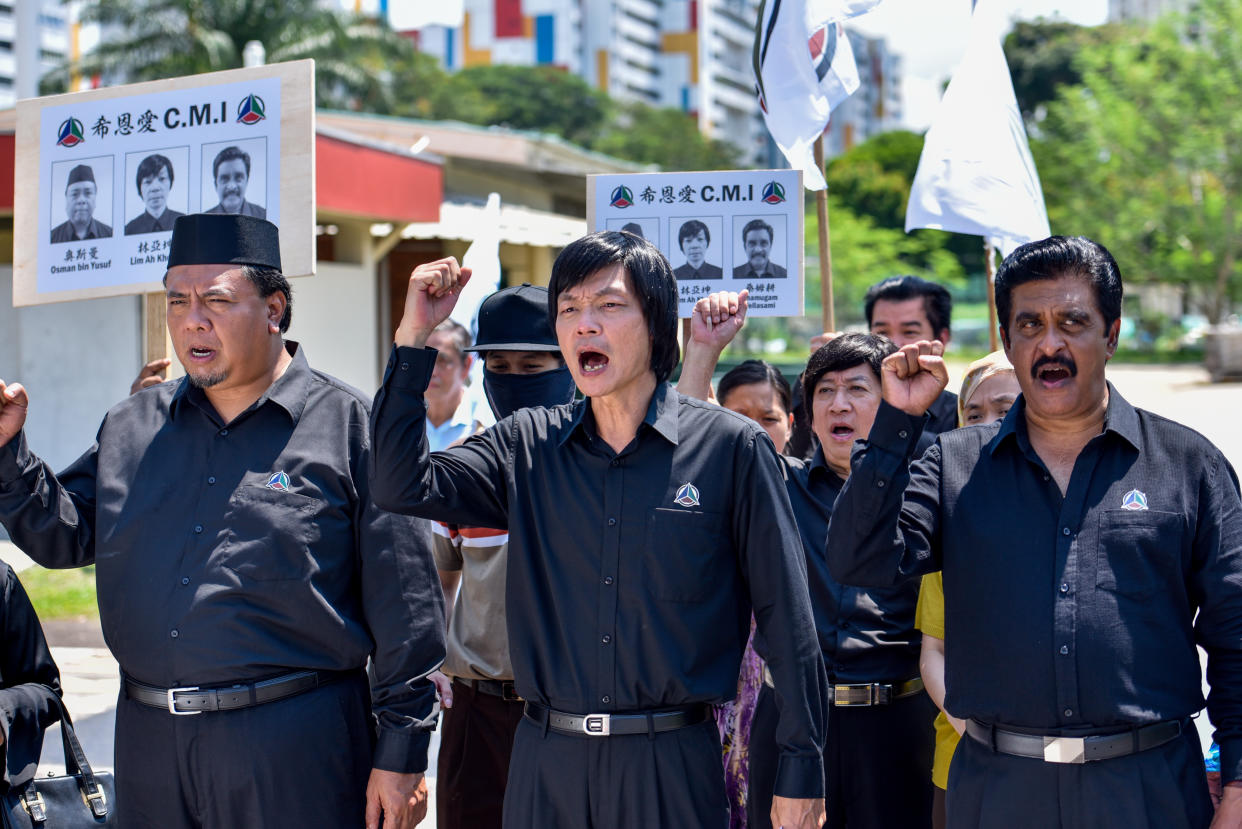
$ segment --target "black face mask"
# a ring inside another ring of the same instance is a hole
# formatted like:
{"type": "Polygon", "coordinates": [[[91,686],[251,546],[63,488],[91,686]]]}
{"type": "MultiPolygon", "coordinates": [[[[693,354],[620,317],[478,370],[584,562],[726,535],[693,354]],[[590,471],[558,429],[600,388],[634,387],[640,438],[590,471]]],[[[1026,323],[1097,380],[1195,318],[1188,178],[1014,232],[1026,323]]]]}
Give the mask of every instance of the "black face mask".
{"type": "Polygon", "coordinates": [[[483,389],[491,408],[497,419],[504,419],[519,409],[531,407],[550,407],[571,402],[574,396],[575,385],[567,365],[560,368],[535,374],[495,374],[484,368],[483,389]]]}

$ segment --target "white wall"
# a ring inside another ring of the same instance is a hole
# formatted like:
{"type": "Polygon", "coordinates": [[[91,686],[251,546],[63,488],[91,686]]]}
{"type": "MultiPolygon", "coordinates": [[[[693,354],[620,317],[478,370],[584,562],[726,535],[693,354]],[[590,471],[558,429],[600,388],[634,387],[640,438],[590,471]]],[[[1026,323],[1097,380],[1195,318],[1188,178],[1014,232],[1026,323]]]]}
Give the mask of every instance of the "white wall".
{"type": "Polygon", "coordinates": [[[301,343],[311,366],[356,387],[368,395],[373,395],[379,386],[383,366],[377,353],[379,308],[378,285],[374,267],[369,261],[361,263],[319,262],[315,276],[290,280],[293,291],[293,318],[287,337],[301,343]]]}
{"type": "Polygon", "coordinates": [[[16,309],[12,307],[12,267],[0,265],[0,379],[20,381],[29,391],[31,402],[25,433],[32,450],[59,471],[89,448],[106,411],[128,394],[129,386],[142,364],[142,318],[139,297],[123,297],[52,304],[16,309]]]}

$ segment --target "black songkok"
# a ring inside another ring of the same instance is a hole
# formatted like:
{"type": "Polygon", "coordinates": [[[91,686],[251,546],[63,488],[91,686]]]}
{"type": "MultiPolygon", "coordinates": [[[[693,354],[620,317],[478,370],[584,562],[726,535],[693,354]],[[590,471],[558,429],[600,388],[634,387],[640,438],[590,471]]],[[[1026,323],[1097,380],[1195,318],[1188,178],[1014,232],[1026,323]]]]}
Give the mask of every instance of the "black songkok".
{"type": "Polygon", "coordinates": [[[93,170],[89,165],[79,164],[70,171],[66,187],[82,181],[86,181],[95,182],[93,170]]]}
{"type": "Polygon", "coordinates": [[[278,227],[267,220],[239,214],[196,213],[178,217],[174,224],[167,267],[200,264],[225,264],[248,265],[281,270],[278,227]]]}

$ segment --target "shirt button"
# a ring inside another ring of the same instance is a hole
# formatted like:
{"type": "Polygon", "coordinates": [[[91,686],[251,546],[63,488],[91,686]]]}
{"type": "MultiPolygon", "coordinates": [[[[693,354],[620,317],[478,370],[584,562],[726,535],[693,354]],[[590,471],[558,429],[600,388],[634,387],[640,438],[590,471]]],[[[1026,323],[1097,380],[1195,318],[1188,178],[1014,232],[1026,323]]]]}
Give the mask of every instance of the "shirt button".
{"type": "Polygon", "coordinates": [[[209,476],[207,479],[207,483],[210,485],[214,485],[216,482],[216,478],[213,476],[209,476]]]}
{"type": "Polygon", "coordinates": [[[879,488],[883,488],[886,484],[887,483],[883,480],[879,480],[875,485],[879,488]]]}
{"type": "Polygon", "coordinates": [[[187,577],[183,577],[181,580],[181,584],[184,586],[189,584],[191,580],[187,577]]]}
{"type": "Polygon", "coordinates": [[[605,704],[611,703],[611,698],[608,694],[601,697],[601,702],[605,704]]]}
{"type": "Polygon", "coordinates": [[[172,629],[170,633],[171,638],[178,638],[180,632],[176,629],[172,629]]]}
{"type": "Polygon", "coordinates": [[[605,577],[604,577],[603,581],[605,585],[612,585],[613,583],[613,578],[609,576],[605,577]]]}
{"type": "Polygon", "coordinates": [[[1062,532],[1063,536],[1070,536],[1071,532],[1070,528],[1066,527],[1063,527],[1062,532]]]}
{"type": "Polygon", "coordinates": [[[229,430],[227,428],[220,430],[219,434],[221,435],[219,436],[226,436],[229,434],[229,430]]]}
{"type": "Polygon", "coordinates": [[[1067,708],[1063,710],[1063,715],[1068,718],[1073,716],[1073,709],[1067,708]]]}
{"type": "Polygon", "coordinates": [[[404,371],[409,369],[409,363],[407,362],[401,362],[400,365],[400,369],[404,371]]]}
{"type": "Polygon", "coordinates": [[[609,644],[611,641],[611,636],[605,633],[601,638],[601,642],[604,644],[609,644]]]}
{"type": "Polygon", "coordinates": [[[1059,652],[1063,655],[1068,655],[1069,651],[1069,647],[1066,645],[1062,645],[1059,652]]]}
{"type": "Polygon", "coordinates": [[[1062,594],[1067,594],[1069,591],[1069,587],[1068,583],[1062,583],[1059,589],[1062,594]]]}
{"type": "Polygon", "coordinates": [[[197,525],[194,527],[194,531],[197,535],[197,533],[202,533],[203,529],[202,525],[197,525]]]}
{"type": "Polygon", "coordinates": [[[619,466],[620,464],[619,459],[615,459],[611,460],[609,465],[614,468],[619,466]]]}
{"type": "Polygon", "coordinates": [[[616,519],[614,518],[609,518],[607,522],[608,526],[614,526],[616,523],[616,519]]]}
{"type": "Polygon", "coordinates": [[[904,439],[908,437],[908,431],[904,430],[900,430],[898,434],[899,438],[904,439]]]}

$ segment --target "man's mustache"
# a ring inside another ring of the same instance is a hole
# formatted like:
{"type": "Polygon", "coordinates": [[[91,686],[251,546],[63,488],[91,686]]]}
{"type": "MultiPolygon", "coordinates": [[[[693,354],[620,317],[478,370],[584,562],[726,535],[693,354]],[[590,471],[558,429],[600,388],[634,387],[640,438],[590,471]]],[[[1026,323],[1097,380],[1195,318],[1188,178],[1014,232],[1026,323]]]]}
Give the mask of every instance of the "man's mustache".
{"type": "Polygon", "coordinates": [[[1039,371],[1046,366],[1058,366],[1063,368],[1069,373],[1071,377],[1076,377],[1077,371],[1076,364],[1072,358],[1059,356],[1042,356],[1033,363],[1031,370],[1031,375],[1032,379],[1038,379],[1039,371]]]}

